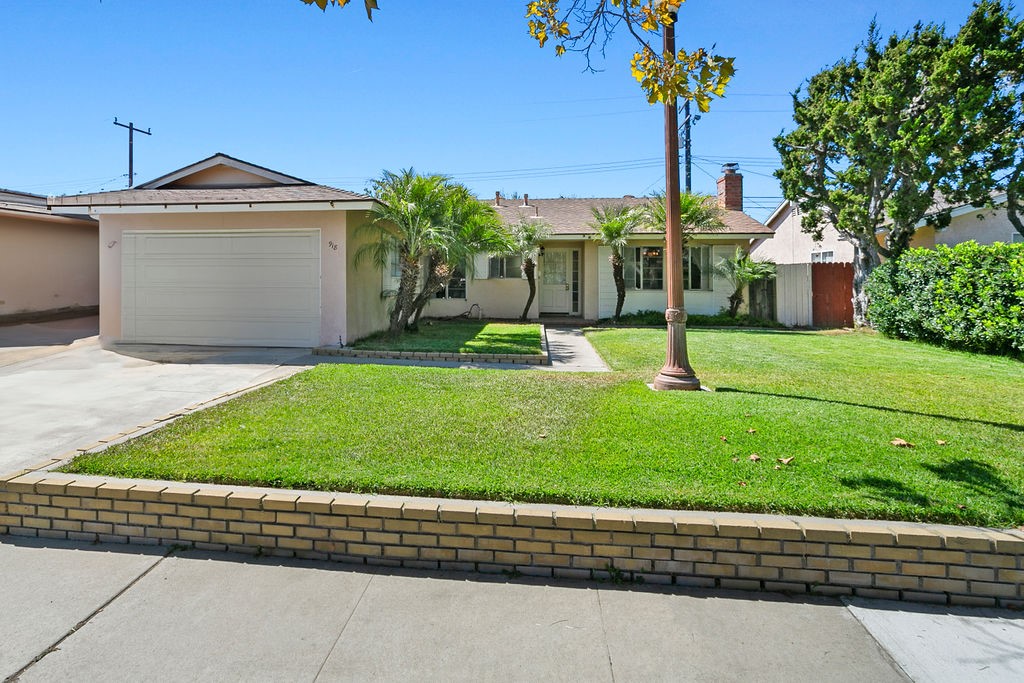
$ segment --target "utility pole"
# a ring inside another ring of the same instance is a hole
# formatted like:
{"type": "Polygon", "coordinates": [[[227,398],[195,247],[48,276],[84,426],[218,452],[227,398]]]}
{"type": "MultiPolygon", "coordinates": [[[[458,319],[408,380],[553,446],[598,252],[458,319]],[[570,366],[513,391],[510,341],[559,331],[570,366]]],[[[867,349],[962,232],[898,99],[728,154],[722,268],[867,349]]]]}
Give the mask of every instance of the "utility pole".
{"type": "Polygon", "coordinates": [[[684,153],[684,164],[685,192],[688,194],[692,192],[692,174],[691,151],[691,126],[701,119],[700,115],[691,116],[690,110],[691,100],[686,100],[683,107],[683,120],[680,132],[684,153]]]}
{"type": "Polygon", "coordinates": [[[150,129],[143,130],[134,126],[133,121],[126,125],[118,121],[116,116],[114,120],[114,125],[128,129],[129,134],[128,141],[128,188],[132,187],[134,182],[133,159],[133,133],[136,131],[147,135],[151,135],[150,129]]]}
{"type": "MultiPolygon", "coordinates": [[[[682,266],[683,252],[680,219],[679,138],[678,114],[675,96],[664,103],[665,127],[666,201],[666,235],[667,307],[665,313],[668,334],[665,364],[653,381],[653,388],[657,390],[700,390],[700,383],[688,362],[685,331],[686,312],[684,306],[684,294],[682,266]]],[[[675,24],[676,14],[672,12],[672,22],[664,27],[664,54],[675,54],[675,24]]]]}

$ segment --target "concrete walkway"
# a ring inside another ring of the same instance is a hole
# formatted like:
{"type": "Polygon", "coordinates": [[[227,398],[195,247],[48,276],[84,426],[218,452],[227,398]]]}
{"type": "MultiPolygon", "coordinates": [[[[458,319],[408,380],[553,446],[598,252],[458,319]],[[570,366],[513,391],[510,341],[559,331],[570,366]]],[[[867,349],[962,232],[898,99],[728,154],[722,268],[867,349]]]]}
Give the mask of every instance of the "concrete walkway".
{"type": "Polygon", "coordinates": [[[888,655],[839,601],[800,601],[769,595],[684,591],[459,574],[421,573],[266,558],[242,558],[199,552],[172,553],[121,546],[91,546],[8,538],[0,541],[0,561],[5,607],[0,613],[0,678],[16,675],[20,681],[168,680],[282,681],[401,680],[629,681],[634,680],[897,681],[906,679],[888,655]]]}

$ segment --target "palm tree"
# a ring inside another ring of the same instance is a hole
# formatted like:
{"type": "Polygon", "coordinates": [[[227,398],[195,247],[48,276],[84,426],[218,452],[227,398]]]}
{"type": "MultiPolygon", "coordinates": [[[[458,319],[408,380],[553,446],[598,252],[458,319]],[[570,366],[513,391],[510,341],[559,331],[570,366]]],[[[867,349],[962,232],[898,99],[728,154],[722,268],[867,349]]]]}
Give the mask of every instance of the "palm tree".
{"type": "Polygon", "coordinates": [[[512,248],[510,237],[494,208],[480,201],[463,185],[449,182],[446,187],[445,204],[441,225],[444,239],[430,249],[426,281],[413,303],[414,314],[408,327],[413,330],[417,329],[419,319],[426,305],[447,285],[458,268],[471,269],[474,256],[481,253],[504,253],[512,248]]]}
{"type": "Polygon", "coordinates": [[[609,260],[612,266],[612,273],[616,288],[617,300],[613,319],[617,322],[620,317],[625,297],[625,288],[623,252],[627,245],[629,237],[642,220],[640,213],[633,208],[620,204],[615,205],[607,205],[601,208],[592,208],[594,219],[589,225],[598,232],[592,238],[602,245],[611,248],[609,260]]]}
{"type": "Polygon", "coordinates": [[[448,179],[440,175],[420,176],[410,167],[396,174],[385,170],[381,178],[373,181],[371,192],[378,201],[374,204],[372,221],[360,229],[371,233],[374,239],[360,247],[356,253],[357,262],[369,256],[378,268],[386,268],[393,253],[397,253],[401,270],[400,284],[389,318],[389,334],[395,338],[402,332],[414,310],[414,303],[424,258],[447,241],[444,219],[448,179]]]}
{"type": "MultiPolygon", "coordinates": [[[[715,232],[723,230],[725,226],[722,220],[724,211],[711,196],[684,192],[680,196],[680,221],[682,238],[684,246],[696,233],[715,232]]],[[[666,222],[665,192],[655,192],[648,203],[641,210],[642,225],[647,228],[660,231],[665,230],[666,222]]]]}
{"type": "Polygon", "coordinates": [[[730,282],[735,290],[728,298],[729,304],[728,315],[735,318],[743,301],[743,292],[746,287],[755,282],[765,279],[772,279],[776,277],[776,264],[770,260],[754,260],[748,253],[737,247],[733,257],[721,260],[714,268],[716,274],[730,282]]]}
{"type": "Polygon", "coordinates": [[[521,256],[521,269],[527,280],[529,288],[529,294],[526,304],[520,317],[520,321],[525,321],[536,295],[536,258],[540,247],[540,243],[550,235],[551,230],[549,225],[542,221],[522,218],[511,229],[512,252],[521,256]]]}

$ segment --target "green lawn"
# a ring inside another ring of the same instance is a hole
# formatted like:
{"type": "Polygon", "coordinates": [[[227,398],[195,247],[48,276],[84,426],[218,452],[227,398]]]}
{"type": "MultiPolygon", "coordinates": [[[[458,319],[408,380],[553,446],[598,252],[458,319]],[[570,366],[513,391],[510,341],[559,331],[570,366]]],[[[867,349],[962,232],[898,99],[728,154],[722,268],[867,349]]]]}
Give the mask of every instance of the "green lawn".
{"type": "Polygon", "coordinates": [[[538,354],[542,353],[540,327],[536,324],[489,323],[479,321],[457,320],[425,320],[420,323],[418,332],[407,332],[392,341],[385,333],[380,333],[356,342],[352,348],[394,351],[504,354],[538,354]]]}
{"type": "Polygon", "coordinates": [[[662,362],[665,336],[661,330],[607,329],[588,334],[617,372],[591,375],[524,371],[457,370],[363,365],[323,365],[262,390],[184,418],[169,427],[103,453],[77,458],[67,470],[138,477],[328,489],[611,505],[733,510],[938,521],[1008,527],[1024,523],[1024,364],[1009,359],[970,355],[863,334],[698,330],[689,332],[691,361],[712,392],[652,392],[646,386],[662,362]],[[915,445],[899,449],[889,443],[898,437],[915,445]]]}

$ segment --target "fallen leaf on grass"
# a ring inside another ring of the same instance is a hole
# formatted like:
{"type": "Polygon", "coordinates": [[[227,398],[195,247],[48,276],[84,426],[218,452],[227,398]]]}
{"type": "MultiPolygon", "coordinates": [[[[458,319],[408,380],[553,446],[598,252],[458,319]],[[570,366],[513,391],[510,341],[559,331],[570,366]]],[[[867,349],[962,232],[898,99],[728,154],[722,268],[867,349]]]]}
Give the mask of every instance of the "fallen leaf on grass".
{"type": "Polygon", "coordinates": [[[740,481],[739,483],[738,481],[738,485],[742,487],[746,487],[747,485],[748,484],[744,481],[740,481]]]}
{"type": "Polygon", "coordinates": [[[744,416],[746,417],[750,417],[753,415],[750,413],[745,413],[744,416]]]}
{"type": "Polygon", "coordinates": [[[901,438],[894,438],[890,443],[894,446],[902,448],[915,448],[914,444],[907,441],[901,438]]]}
{"type": "Polygon", "coordinates": [[[962,504],[958,504],[957,507],[959,510],[963,510],[966,509],[966,505],[962,504]]]}
{"type": "Polygon", "coordinates": [[[732,460],[734,462],[739,462],[739,458],[737,457],[733,457],[732,460]]]}
{"type": "Polygon", "coordinates": [[[539,438],[543,439],[547,437],[547,435],[545,434],[539,434],[538,437],[539,438]]]}
{"type": "Polygon", "coordinates": [[[754,461],[752,462],[757,462],[761,460],[761,457],[756,453],[754,453],[749,456],[749,460],[754,461]]]}
{"type": "Polygon", "coordinates": [[[774,468],[774,470],[781,470],[781,465],[775,465],[774,468]]]}
{"type": "Polygon", "coordinates": [[[758,431],[754,428],[750,428],[746,430],[748,434],[753,434],[757,432],[758,431]]]}
{"type": "Polygon", "coordinates": [[[793,461],[795,456],[789,456],[791,457],[782,458],[778,458],[777,461],[783,465],[788,465],[793,461]]]}
{"type": "Polygon", "coordinates": [[[938,445],[943,446],[947,445],[948,442],[946,440],[938,439],[936,441],[937,446],[938,445]]]}
{"type": "Polygon", "coordinates": [[[722,442],[728,442],[728,438],[725,436],[721,436],[719,437],[722,442]]]}

